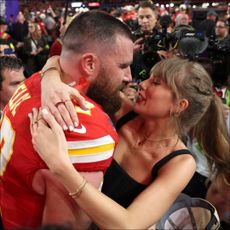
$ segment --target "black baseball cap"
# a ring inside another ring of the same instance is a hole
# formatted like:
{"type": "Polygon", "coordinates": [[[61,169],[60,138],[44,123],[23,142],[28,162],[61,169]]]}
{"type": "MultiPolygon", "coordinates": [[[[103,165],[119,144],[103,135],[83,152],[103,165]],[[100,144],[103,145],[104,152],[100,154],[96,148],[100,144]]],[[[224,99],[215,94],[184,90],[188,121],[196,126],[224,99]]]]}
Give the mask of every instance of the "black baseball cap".
{"type": "Polygon", "coordinates": [[[215,16],[219,16],[218,15],[215,10],[212,9],[207,12],[207,16],[211,16],[211,15],[215,16]]]}

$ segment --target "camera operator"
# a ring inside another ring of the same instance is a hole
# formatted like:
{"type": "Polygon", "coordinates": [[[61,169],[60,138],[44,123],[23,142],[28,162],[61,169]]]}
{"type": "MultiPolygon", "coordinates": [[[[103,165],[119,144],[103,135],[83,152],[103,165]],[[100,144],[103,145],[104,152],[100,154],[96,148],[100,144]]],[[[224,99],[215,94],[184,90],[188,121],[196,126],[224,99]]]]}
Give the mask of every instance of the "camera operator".
{"type": "Polygon", "coordinates": [[[137,12],[138,23],[139,29],[133,33],[135,42],[135,50],[133,63],[131,67],[132,74],[133,80],[139,82],[148,78],[149,72],[152,66],[158,61],[159,61],[158,57],[157,52],[153,52],[157,49],[157,44],[161,37],[160,33],[156,27],[157,19],[157,15],[155,11],[154,7],[152,3],[148,1],[142,1],[139,5],[137,12]]]}
{"type": "Polygon", "coordinates": [[[226,45],[230,43],[229,26],[229,22],[227,20],[219,19],[216,24],[215,28],[215,32],[217,40],[221,43],[226,44],[226,45]]]}
{"type": "Polygon", "coordinates": [[[209,37],[210,37],[210,36],[215,34],[215,25],[218,14],[212,9],[211,9],[207,12],[206,19],[201,22],[198,26],[197,30],[200,31],[205,31],[206,36],[209,37]]]}
{"type": "Polygon", "coordinates": [[[209,42],[209,57],[214,65],[213,64],[214,68],[213,78],[214,84],[218,87],[222,87],[222,86],[227,84],[227,79],[230,75],[230,65],[229,67],[230,59],[230,43],[229,26],[229,22],[226,20],[222,19],[218,19],[216,23],[215,30],[215,38],[211,39],[210,37],[209,42]]]}

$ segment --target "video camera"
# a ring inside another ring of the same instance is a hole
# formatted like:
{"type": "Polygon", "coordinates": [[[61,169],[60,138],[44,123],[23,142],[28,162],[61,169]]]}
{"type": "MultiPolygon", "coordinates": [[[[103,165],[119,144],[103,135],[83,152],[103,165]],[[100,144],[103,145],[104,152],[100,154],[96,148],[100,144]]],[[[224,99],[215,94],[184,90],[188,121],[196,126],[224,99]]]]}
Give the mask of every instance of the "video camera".
{"type": "Polygon", "coordinates": [[[196,32],[193,28],[189,26],[183,25],[184,26],[180,26],[170,35],[171,37],[171,43],[173,43],[173,45],[172,46],[178,50],[180,54],[183,58],[187,58],[191,60],[195,60],[199,59],[200,55],[207,49],[208,45],[209,44],[208,39],[203,32],[196,32]]]}
{"type": "Polygon", "coordinates": [[[156,63],[159,61],[159,57],[157,53],[158,50],[163,49],[162,44],[162,34],[159,32],[155,30],[153,32],[149,33],[145,33],[138,31],[134,32],[135,39],[143,38],[143,47],[142,54],[145,66],[149,68],[150,68],[156,63]]]}
{"type": "Polygon", "coordinates": [[[206,66],[209,65],[209,68],[211,68],[210,74],[214,83],[214,85],[219,87],[222,85],[226,84],[228,76],[230,76],[230,69],[229,65],[230,59],[230,42],[228,39],[224,40],[218,40],[214,35],[208,38],[207,38],[203,32],[195,31],[188,31],[184,29],[176,32],[173,36],[176,37],[178,43],[177,48],[180,54],[184,58],[188,58],[188,59],[197,61],[206,66]]]}
{"type": "MultiPolygon", "coordinates": [[[[157,51],[162,50],[169,51],[171,47],[176,50],[182,58],[187,58],[191,60],[197,61],[203,64],[211,66],[213,70],[210,74],[214,82],[214,84],[218,82],[222,82],[226,81],[228,75],[230,75],[229,61],[230,61],[230,46],[229,42],[220,42],[214,37],[207,38],[204,32],[197,31],[192,27],[188,25],[182,25],[177,27],[173,33],[167,33],[167,29],[171,22],[168,16],[161,16],[160,23],[162,28],[161,32],[156,31],[150,34],[145,34],[140,32],[134,33],[135,37],[138,38],[142,37],[144,42],[144,46],[142,54],[144,64],[150,70],[154,64],[161,60],[157,52],[157,51]]],[[[148,74],[144,74],[141,80],[145,80],[148,74]]]]}

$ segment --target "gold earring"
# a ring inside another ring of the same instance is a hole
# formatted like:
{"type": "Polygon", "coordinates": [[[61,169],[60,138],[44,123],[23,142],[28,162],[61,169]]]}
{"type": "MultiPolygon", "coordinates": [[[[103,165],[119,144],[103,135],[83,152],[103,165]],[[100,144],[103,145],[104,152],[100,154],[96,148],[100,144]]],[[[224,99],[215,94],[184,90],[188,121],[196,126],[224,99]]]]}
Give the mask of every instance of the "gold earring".
{"type": "Polygon", "coordinates": [[[180,112],[174,112],[173,109],[170,109],[170,116],[173,117],[171,116],[175,117],[179,117],[180,116],[180,112]]]}
{"type": "Polygon", "coordinates": [[[175,112],[174,115],[175,117],[179,117],[180,116],[180,112],[175,112]]]}

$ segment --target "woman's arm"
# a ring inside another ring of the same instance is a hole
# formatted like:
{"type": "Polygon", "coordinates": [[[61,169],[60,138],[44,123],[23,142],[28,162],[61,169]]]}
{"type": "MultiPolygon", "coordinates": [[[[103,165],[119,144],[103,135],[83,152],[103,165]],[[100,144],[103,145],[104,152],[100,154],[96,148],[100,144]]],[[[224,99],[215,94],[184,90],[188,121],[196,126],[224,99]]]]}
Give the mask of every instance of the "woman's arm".
{"type": "Polygon", "coordinates": [[[48,107],[51,112],[54,116],[57,121],[62,127],[65,130],[69,128],[70,130],[74,127],[78,127],[78,118],[74,108],[74,104],[72,102],[79,104],[82,109],[87,110],[84,99],[76,89],[67,85],[62,82],[60,77],[61,73],[61,69],[59,65],[59,56],[54,56],[49,58],[47,62],[43,68],[41,72],[42,76],[41,87],[41,98],[43,107],[48,107]]]}
{"type": "Polygon", "coordinates": [[[43,117],[47,124],[40,119],[37,124],[37,115],[30,116],[31,124],[31,129],[32,139],[35,149],[46,163],[52,172],[56,174],[69,192],[73,193],[77,191],[77,195],[72,197],[78,204],[99,227],[106,229],[142,229],[147,228],[158,221],[163,215],[186,185],[191,178],[195,170],[195,162],[192,156],[188,155],[182,155],[173,159],[160,169],[158,176],[153,183],[138,196],[127,209],[124,208],[108,197],[100,192],[88,183],[85,184],[82,176],[75,170],[70,161],[67,152],[67,145],[61,128],[47,110],[43,110],[43,117]]]}

